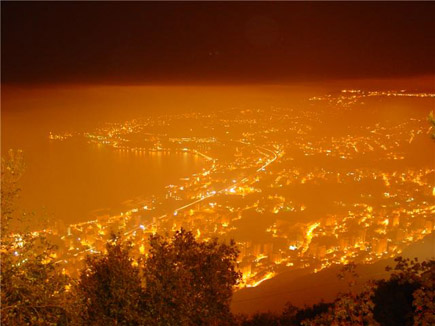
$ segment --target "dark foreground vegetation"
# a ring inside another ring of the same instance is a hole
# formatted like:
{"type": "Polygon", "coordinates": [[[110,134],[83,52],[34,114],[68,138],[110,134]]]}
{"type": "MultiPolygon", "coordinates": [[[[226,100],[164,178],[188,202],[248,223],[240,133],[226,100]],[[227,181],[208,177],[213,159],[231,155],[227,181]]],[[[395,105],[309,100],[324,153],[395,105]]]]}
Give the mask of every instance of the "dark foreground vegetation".
{"type": "Polygon", "coordinates": [[[157,325],[161,326],[192,325],[311,325],[388,325],[435,325],[434,287],[435,275],[435,264],[433,260],[420,263],[416,260],[403,259],[399,257],[389,279],[368,283],[363,291],[354,291],[355,268],[353,264],[346,265],[339,276],[349,283],[348,291],[339,295],[334,302],[317,304],[310,307],[298,308],[288,304],[281,315],[264,313],[251,316],[233,315],[229,309],[233,290],[239,284],[241,276],[237,269],[237,259],[238,251],[234,243],[224,244],[215,239],[205,242],[198,242],[192,233],[182,229],[171,236],[152,235],[149,239],[150,252],[135,260],[130,253],[131,245],[115,234],[107,243],[105,252],[88,256],[78,278],[70,278],[53,258],[54,248],[42,237],[33,237],[30,233],[20,232],[21,241],[11,237],[10,228],[14,221],[14,202],[19,193],[18,182],[22,168],[22,160],[19,153],[11,153],[8,160],[2,160],[1,219],[2,224],[1,263],[1,325],[8,325],[157,325]],[[17,256],[17,245],[20,252],[17,256]]]}
{"type": "Polygon", "coordinates": [[[330,303],[319,303],[309,307],[297,308],[288,303],[281,315],[266,313],[257,314],[242,320],[241,325],[250,326],[258,325],[273,326],[295,325],[314,326],[325,326],[332,325],[343,326],[347,325],[370,326],[380,325],[390,326],[435,325],[435,303],[434,299],[435,261],[431,260],[419,263],[417,259],[412,260],[399,257],[395,259],[396,265],[394,269],[386,268],[392,272],[388,280],[371,281],[367,283],[364,290],[359,292],[354,292],[353,287],[356,276],[354,264],[346,265],[338,277],[348,280],[349,288],[347,292],[339,294],[335,301],[330,303]]]}

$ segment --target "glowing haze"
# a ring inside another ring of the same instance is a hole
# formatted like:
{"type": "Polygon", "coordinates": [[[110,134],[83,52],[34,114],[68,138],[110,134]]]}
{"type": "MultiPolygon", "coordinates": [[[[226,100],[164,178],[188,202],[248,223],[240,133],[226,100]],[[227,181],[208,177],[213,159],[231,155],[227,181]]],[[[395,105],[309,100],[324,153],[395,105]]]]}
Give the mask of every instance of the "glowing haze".
{"type": "MultiPolygon", "coordinates": [[[[352,261],[369,265],[401,254],[411,246],[434,233],[434,146],[428,117],[435,104],[435,36],[434,3],[351,3],[275,2],[271,3],[193,2],[2,2],[2,150],[23,149],[26,165],[18,213],[35,212],[31,227],[35,234],[49,233],[60,248],[55,257],[69,275],[77,275],[87,254],[101,252],[111,230],[119,231],[132,242],[134,259],[148,250],[145,240],[149,234],[172,232],[182,227],[192,231],[199,240],[234,238],[240,250],[238,266],[244,277],[233,303],[239,312],[259,307],[249,304],[249,292],[275,285],[297,269],[302,275],[321,272],[352,261]]],[[[311,299],[300,297],[300,306],[311,299]]],[[[283,301],[268,307],[282,307],[283,301]]]]}

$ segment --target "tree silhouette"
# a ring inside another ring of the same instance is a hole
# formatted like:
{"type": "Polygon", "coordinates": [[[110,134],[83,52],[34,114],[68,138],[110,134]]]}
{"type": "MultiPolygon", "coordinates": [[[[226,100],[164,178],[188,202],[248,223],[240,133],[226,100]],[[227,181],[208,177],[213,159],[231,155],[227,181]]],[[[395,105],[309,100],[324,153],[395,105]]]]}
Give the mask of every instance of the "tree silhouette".
{"type": "Polygon", "coordinates": [[[145,296],[141,281],[139,268],[135,266],[132,259],[129,255],[130,248],[128,244],[122,243],[119,238],[115,237],[105,245],[107,252],[86,257],[86,265],[81,273],[77,287],[77,298],[79,302],[79,318],[82,325],[126,325],[130,326],[139,325],[145,325],[149,323],[146,307],[145,296]]]}
{"type": "Polygon", "coordinates": [[[430,260],[420,263],[417,258],[411,259],[397,256],[395,269],[388,267],[387,270],[393,270],[389,280],[382,280],[378,282],[378,288],[373,299],[375,303],[375,318],[383,325],[432,325],[435,323],[434,310],[435,305],[434,300],[435,260],[430,260]]]}
{"type": "Polygon", "coordinates": [[[192,233],[181,229],[170,240],[157,235],[151,237],[150,242],[151,247],[148,258],[144,261],[144,273],[147,295],[150,301],[152,316],[156,325],[226,325],[232,323],[232,315],[229,307],[233,288],[238,282],[241,276],[236,270],[236,262],[238,251],[233,240],[228,244],[219,243],[216,239],[205,242],[197,242],[192,233]]]}
{"type": "Polygon", "coordinates": [[[10,225],[12,220],[15,216],[14,215],[16,201],[20,193],[19,181],[23,174],[24,170],[24,160],[22,151],[9,150],[6,157],[2,157],[1,162],[1,232],[2,236],[6,236],[9,232],[10,225]]]}
{"type": "Polygon", "coordinates": [[[18,229],[15,233],[11,232],[11,223],[16,221],[15,202],[19,195],[19,181],[24,169],[23,157],[21,151],[9,151],[6,159],[2,158],[1,221],[1,311],[1,325],[66,325],[70,319],[70,313],[67,308],[71,299],[69,291],[70,279],[60,271],[59,267],[54,263],[54,247],[49,244],[43,235],[36,236],[18,229]]]}

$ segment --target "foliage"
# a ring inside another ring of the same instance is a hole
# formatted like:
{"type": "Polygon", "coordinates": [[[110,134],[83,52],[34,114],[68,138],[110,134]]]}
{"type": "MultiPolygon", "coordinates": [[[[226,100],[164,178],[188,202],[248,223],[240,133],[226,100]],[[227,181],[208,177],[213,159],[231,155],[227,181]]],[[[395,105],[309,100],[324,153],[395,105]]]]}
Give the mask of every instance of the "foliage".
{"type": "Polygon", "coordinates": [[[18,182],[23,172],[24,166],[21,152],[9,151],[7,159],[2,159],[1,220],[2,224],[1,246],[1,322],[5,325],[65,325],[69,322],[68,304],[70,297],[68,292],[69,280],[67,276],[63,275],[53,260],[55,256],[53,255],[54,249],[43,236],[36,237],[29,233],[19,233],[11,234],[9,225],[17,218],[14,214],[15,203],[20,191],[18,182]]]}
{"type": "Polygon", "coordinates": [[[156,235],[150,237],[150,252],[141,262],[135,262],[130,255],[130,245],[122,242],[118,236],[107,244],[106,252],[87,257],[85,267],[82,271],[76,288],[81,325],[224,325],[230,323],[232,319],[229,307],[233,287],[241,276],[235,270],[235,264],[238,252],[233,242],[228,245],[219,243],[215,240],[204,242],[197,242],[192,233],[182,230],[176,232],[171,239],[156,235]]]}
{"type": "Polygon", "coordinates": [[[68,292],[70,279],[67,276],[62,274],[49,256],[49,247],[42,238],[36,241],[32,241],[16,256],[17,251],[11,248],[3,251],[1,264],[2,268],[1,279],[1,285],[2,289],[1,293],[2,307],[1,305],[2,324],[9,325],[67,325],[69,318],[69,313],[67,308],[71,298],[68,292]]]}
{"type": "Polygon", "coordinates": [[[356,279],[358,275],[355,270],[356,265],[352,263],[351,264],[345,265],[338,276],[341,279],[347,280],[349,289],[346,293],[341,293],[327,312],[317,316],[313,319],[308,319],[302,322],[302,325],[307,326],[321,326],[325,325],[342,326],[352,325],[359,326],[374,326],[378,325],[374,318],[373,313],[374,305],[372,298],[375,288],[374,282],[369,282],[361,293],[354,293],[353,288],[356,283],[356,279]]]}
{"type": "Polygon", "coordinates": [[[197,242],[192,233],[182,229],[175,233],[171,241],[158,235],[152,236],[150,240],[150,251],[144,265],[144,274],[146,285],[146,292],[149,298],[152,309],[152,317],[157,325],[225,325],[231,323],[232,317],[229,306],[232,295],[232,289],[238,282],[241,276],[235,269],[238,251],[233,240],[228,244],[219,243],[216,239],[205,242],[197,242]]]}
{"type": "MultiPolygon", "coordinates": [[[[435,290],[434,286],[435,274],[435,261],[431,260],[420,263],[417,258],[413,259],[399,257],[395,259],[396,265],[394,269],[388,268],[388,270],[394,270],[388,282],[380,281],[384,284],[398,288],[402,288],[401,293],[394,294],[395,298],[394,303],[397,311],[395,318],[401,317],[404,325],[414,325],[422,326],[435,324],[435,311],[434,296],[435,290]]],[[[380,302],[381,306],[386,302],[380,302]]]]}
{"type": "Polygon", "coordinates": [[[374,315],[375,319],[382,325],[388,326],[403,325],[413,326],[413,316],[414,310],[412,306],[413,297],[412,293],[417,289],[418,285],[407,282],[402,283],[397,280],[382,280],[377,282],[378,287],[374,294],[373,298],[374,304],[375,302],[374,315]]]}
{"type": "Polygon", "coordinates": [[[370,284],[364,291],[357,295],[355,295],[350,292],[345,293],[340,295],[329,310],[325,313],[319,315],[313,319],[309,319],[302,322],[302,325],[307,326],[321,326],[325,325],[344,326],[350,325],[361,326],[374,326],[379,324],[373,319],[373,311],[374,305],[371,299],[373,292],[373,288],[370,284]]]}
{"type": "MultiPolygon", "coordinates": [[[[425,270],[421,275],[420,282],[420,288],[413,292],[413,298],[414,296],[413,306],[415,307],[414,318],[414,326],[424,326],[435,325],[435,261],[430,261],[427,265],[422,268],[425,270]]],[[[425,265],[425,262],[421,263],[425,265]]]]}
{"type": "Polygon", "coordinates": [[[280,316],[276,314],[270,313],[272,312],[268,312],[266,313],[256,313],[249,318],[245,316],[238,316],[237,319],[238,317],[237,323],[242,326],[281,326],[280,320],[280,316]]]}
{"type": "Polygon", "coordinates": [[[333,304],[321,302],[320,303],[305,307],[300,309],[289,304],[287,304],[283,312],[281,319],[281,325],[293,325],[291,326],[301,325],[302,321],[308,319],[312,319],[328,311],[328,310],[333,304]]]}
{"type": "MultiPolygon", "coordinates": [[[[389,280],[382,280],[375,282],[369,282],[365,290],[359,294],[354,294],[350,291],[340,295],[328,312],[313,319],[304,321],[303,325],[317,326],[324,325],[411,325],[420,326],[433,325],[435,321],[434,316],[434,294],[435,262],[431,260],[420,263],[416,258],[412,260],[399,257],[395,259],[396,265],[394,269],[388,267],[387,271],[393,271],[389,280]]],[[[353,274],[352,268],[346,267],[344,272],[353,274]]],[[[353,286],[354,282],[350,281],[348,285],[353,286]]]]}
{"type": "Polygon", "coordinates": [[[238,324],[242,326],[300,326],[302,322],[307,319],[312,319],[319,315],[328,311],[328,308],[333,304],[321,302],[312,306],[305,306],[304,308],[300,308],[296,307],[289,303],[287,303],[282,314],[280,315],[269,312],[265,313],[257,313],[249,317],[245,316],[237,316],[238,320],[238,324]]]}
{"type": "Polygon", "coordinates": [[[12,219],[15,208],[15,204],[20,192],[19,181],[24,171],[24,160],[22,151],[17,151],[9,150],[6,158],[2,157],[1,164],[1,230],[2,236],[8,234],[10,223],[12,219]]]}
{"type": "Polygon", "coordinates": [[[142,325],[147,324],[147,315],[144,291],[141,285],[140,271],[138,267],[134,265],[132,258],[129,255],[130,248],[128,244],[123,244],[118,238],[114,238],[113,241],[109,241],[106,246],[107,252],[87,257],[85,267],[81,273],[77,288],[76,287],[79,304],[79,317],[81,325],[142,325]]]}

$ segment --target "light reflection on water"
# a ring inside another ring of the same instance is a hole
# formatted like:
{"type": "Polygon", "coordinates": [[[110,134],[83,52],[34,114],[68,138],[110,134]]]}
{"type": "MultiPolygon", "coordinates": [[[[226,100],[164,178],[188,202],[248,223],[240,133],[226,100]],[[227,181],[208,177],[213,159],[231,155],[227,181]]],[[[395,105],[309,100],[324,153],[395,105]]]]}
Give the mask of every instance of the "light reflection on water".
{"type": "Polygon", "coordinates": [[[165,186],[171,183],[176,183],[179,178],[188,176],[202,169],[205,163],[201,158],[184,153],[154,152],[139,152],[117,151],[104,146],[89,144],[80,139],[72,139],[62,142],[43,142],[37,147],[25,150],[26,170],[22,180],[21,206],[27,211],[33,211],[37,213],[46,214],[55,220],[60,220],[66,223],[83,221],[98,214],[107,213],[115,213],[126,207],[125,203],[133,200],[137,201],[151,195],[163,193],[165,186]]]}

